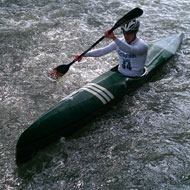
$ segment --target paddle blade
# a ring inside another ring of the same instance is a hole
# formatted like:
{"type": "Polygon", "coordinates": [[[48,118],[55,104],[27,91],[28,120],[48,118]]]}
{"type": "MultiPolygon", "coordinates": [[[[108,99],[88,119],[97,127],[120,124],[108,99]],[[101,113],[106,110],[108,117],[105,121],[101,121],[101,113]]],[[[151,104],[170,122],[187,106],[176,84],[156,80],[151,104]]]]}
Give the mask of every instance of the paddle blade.
{"type": "Polygon", "coordinates": [[[57,80],[58,79],[68,72],[70,65],[61,65],[55,68],[49,72],[49,77],[54,80],[57,80]]]}
{"type": "Polygon", "coordinates": [[[135,8],[129,12],[116,22],[116,23],[112,29],[112,31],[114,30],[123,24],[129,21],[139,17],[143,14],[143,10],[137,7],[138,8],[135,8]]]}

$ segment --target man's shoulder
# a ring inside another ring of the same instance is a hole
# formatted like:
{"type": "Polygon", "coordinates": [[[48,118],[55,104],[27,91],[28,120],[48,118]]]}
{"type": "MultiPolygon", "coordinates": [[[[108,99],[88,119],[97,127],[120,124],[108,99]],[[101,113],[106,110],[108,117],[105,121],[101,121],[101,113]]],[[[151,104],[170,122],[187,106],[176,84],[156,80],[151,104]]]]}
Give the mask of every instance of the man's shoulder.
{"type": "Polygon", "coordinates": [[[139,46],[140,45],[144,47],[144,48],[148,49],[148,45],[143,39],[139,38],[138,38],[137,42],[139,46]]]}

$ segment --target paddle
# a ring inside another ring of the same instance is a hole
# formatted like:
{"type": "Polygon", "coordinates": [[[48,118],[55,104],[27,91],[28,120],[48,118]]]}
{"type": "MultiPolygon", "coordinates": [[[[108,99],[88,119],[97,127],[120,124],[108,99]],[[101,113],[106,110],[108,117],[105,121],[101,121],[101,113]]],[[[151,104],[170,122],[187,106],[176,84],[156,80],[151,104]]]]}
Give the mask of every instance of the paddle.
{"type": "MultiPolygon", "coordinates": [[[[115,23],[115,25],[111,28],[109,32],[110,34],[116,29],[124,23],[141,16],[143,14],[143,10],[139,8],[135,8],[129,12],[125,15],[119,20],[115,23]]],[[[75,61],[74,59],[72,62],[66,65],[60,65],[52,70],[51,70],[49,74],[52,79],[57,79],[63,76],[69,69],[72,64],[76,62],[75,61]]],[[[81,54],[78,58],[79,60],[82,57],[95,46],[105,38],[103,35],[99,40],[97,40],[94,44],[81,54]]]]}

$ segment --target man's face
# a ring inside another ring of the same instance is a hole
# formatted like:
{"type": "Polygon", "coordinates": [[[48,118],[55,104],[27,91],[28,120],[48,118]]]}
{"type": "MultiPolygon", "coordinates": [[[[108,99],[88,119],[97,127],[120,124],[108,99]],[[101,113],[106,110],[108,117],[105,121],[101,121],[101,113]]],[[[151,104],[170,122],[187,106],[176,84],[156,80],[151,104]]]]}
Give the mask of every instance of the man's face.
{"type": "Polygon", "coordinates": [[[130,44],[135,38],[136,37],[136,33],[133,33],[129,34],[123,33],[124,37],[126,41],[126,42],[130,44]]]}

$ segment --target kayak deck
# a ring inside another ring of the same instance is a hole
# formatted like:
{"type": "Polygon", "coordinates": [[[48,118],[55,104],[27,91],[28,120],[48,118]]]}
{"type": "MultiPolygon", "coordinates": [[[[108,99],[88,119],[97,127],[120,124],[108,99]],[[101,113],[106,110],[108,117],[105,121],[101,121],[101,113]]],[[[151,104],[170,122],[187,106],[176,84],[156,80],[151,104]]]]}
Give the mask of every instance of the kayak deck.
{"type": "Polygon", "coordinates": [[[83,125],[87,120],[92,118],[97,112],[105,107],[105,105],[108,105],[116,99],[134,90],[148,80],[151,76],[158,68],[160,66],[175,54],[180,45],[183,38],[183,34],[177,34],[166,38],[149,43],[149,48],[148,53],[147,60],[145,65],[147,69],[147,74],[142,77],[138,78],[129,78],[117,72],[111,71],[106,72],[89,83],[83,87],[66,97],[59,103],[46,112],[22,133],[17,143],[16,148],[16,161],[18,165],[23,163],[27,161],[32,158],[35,153],[40,149],[54,141],[62,136],[68,137],[70,135],[74,132],[79,129],[79,126],[83,125]]]}

